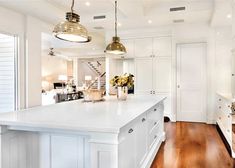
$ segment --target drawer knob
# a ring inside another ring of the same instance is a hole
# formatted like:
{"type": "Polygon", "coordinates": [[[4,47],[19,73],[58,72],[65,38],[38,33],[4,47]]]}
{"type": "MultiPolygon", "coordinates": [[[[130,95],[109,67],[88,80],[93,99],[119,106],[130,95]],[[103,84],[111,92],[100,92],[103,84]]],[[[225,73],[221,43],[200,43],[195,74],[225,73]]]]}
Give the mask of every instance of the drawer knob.
{"type": "Polygon", "coordinates": [[[154,122],[154,125],[158,124],[156,123],[158,122],[154,122]]]}
{"type": "Polygon", "coordinates": [[[132,133],[134,130],[131,128],[128,132],[128,133],[132,133]]]}
{"type": "Polygon", "coordinates": [[[227,132],[230,132],[230,130],[227,130],[227,132]]]}
{"type": "Polygon", "coordinates": [[[219,109],[221,109],[221,106],[219,106],[219,109]]]}
{"type": "Polygon", "coordinates": [[[142,122],[145,122],[147,120],[144,118],[143,117],[142,122]]]}
{"type": "Polygon", "coordinates": [[[230,118],[230,115],[228,115],[228,118],[230,118]]]}
{"type": "Polygon", "coordinates": [[[218,100],[221,101],[221,99],[218,100]]]}
{"type": "Polygon", "coordinates": [[[228,104],[228,108],[231,108],[230,104],[229,106],[228,104]]]}
{"type": "Polygon", "coordinates": [[[157,111],[157,109],[154,109],[154,111],[157,111]]]}

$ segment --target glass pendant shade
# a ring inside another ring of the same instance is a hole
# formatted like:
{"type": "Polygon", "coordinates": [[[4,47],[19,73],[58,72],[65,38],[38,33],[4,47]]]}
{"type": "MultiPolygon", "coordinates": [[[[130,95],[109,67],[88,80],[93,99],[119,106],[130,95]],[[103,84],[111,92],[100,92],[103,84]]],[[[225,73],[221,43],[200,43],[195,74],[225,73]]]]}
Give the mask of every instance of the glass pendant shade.
{"type": "Polygon", "coordinates": [[[67,12],[66,15],[66,21],[64,21],[56,25],[53,31],[54,36],[59,39],[72,42],[83,43],[91,41],[91,37],[88,35],[88,31],[87,30],[84,26],[79,23],[80,19],[79,15],[76,14],[71,12],[67,12]]]}
{"type": "Polygon", "coordinates": [[[106,48],[105,52],[109,54],[112,54],[121,55],[126,53],[126,49],[124,45],[121,43],[120,42],[120,38],[118,37],[113,37],[113,42],[109,44],[106,48]]]}

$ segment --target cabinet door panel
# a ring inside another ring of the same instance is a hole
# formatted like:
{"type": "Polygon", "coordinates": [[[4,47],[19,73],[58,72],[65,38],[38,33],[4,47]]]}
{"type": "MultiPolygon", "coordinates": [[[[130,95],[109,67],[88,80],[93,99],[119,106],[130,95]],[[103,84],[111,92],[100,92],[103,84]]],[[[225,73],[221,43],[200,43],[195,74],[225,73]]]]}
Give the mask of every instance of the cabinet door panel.
{"type": "Polygon", "coordinates": [[[121,138],[121,143],[119,144],[118,151],[119,166],[117,167],[124,168],[134,168],[136,163],[134,162],[136,161],[135,156],[135,133],[136,131],[134,126],[127,128],[123,130],[120,136],[121,138]]]}
{"type": "Polygon", "coordinates": [[[78,150],[76,147],[78,146],[77,142],[78,142],[76,137],[57,136],[52,136],[51,139],[51,162],[52,168],[78,168],[78,164],[77,166],[78,160],[78,150]]]}
{"type": "Polygon", "coordinates": [[[136,128],[136,159],[136,167],[141,167],[142,164],[147,154],[147,139],[148,135],[147,124],[147,117],[148,116],[144,115],[139,118],[136,128]]]}
{"type": "Polygon", "coordinates": [[[130,39],[126,39],[128,40],[121,40],[121,43],[126,47],[127,53],[123,56],[126,58],[134,58],[134,40],[130,39]]]}
{"type": "Polygon", "coordinates": [[[154,38],[153,43],[153,52],[155,56],[168,56],[168,57],[172,55],[172,51],[171,53],[172,48],[172,44],[171,37],[160,37],[158,38],[154,38]]]}
{"type": "Polygon", "coordinates": [[[157,92],[170,92],[171,90],[171,68],[171,58],[156,58],[153,65],[154,67],[154,90],[157,92]]]}
{"type": "Polygon", "coordinates": [[[135,42],[135,57],[150,57],[153,53],[153,44],[152,46],[153,41],[152,38],[146,38],[142,39],[136,39],[135,42]]]}
{"type": "Polygon", "coordinates": [[[150,94],[151,90],[152,92],[153,86],[152,80],[153,76],[152,61],[154,61],[150,58],[145,58],[147,59],[141,58],[139,58],[135,60],[135,93],[140,94],[150,94]]]}

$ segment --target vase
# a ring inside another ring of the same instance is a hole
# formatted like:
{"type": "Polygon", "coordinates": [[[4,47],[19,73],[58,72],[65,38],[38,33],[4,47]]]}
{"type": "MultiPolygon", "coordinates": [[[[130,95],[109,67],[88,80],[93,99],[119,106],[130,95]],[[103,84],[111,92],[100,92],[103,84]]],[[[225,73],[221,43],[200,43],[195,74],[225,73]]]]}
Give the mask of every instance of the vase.
{"type": "Polygon", "coordinates": [[[125,100],[127,99],[128,91],[128,87],[126,86],[122,87],[117,87],[117,96],[118,100],[126,101],[125,100]]]}

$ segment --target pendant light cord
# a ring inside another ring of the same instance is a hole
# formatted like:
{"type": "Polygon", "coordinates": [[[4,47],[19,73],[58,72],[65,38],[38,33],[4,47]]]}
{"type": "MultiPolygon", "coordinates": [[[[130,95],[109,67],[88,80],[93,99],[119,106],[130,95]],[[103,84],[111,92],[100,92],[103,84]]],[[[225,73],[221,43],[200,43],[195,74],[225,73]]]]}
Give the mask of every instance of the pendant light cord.
{"type": "Polygon", "coordinates": [[[117,1],[115,1],[115,37],[117,37],[117,1]]]}
{"type": "Polygon", "coordinates": [[[74,6],[74,0],[72,0],[71,10],[72,14],[74,12],[74,8],[73,10],[74,6]]]}

